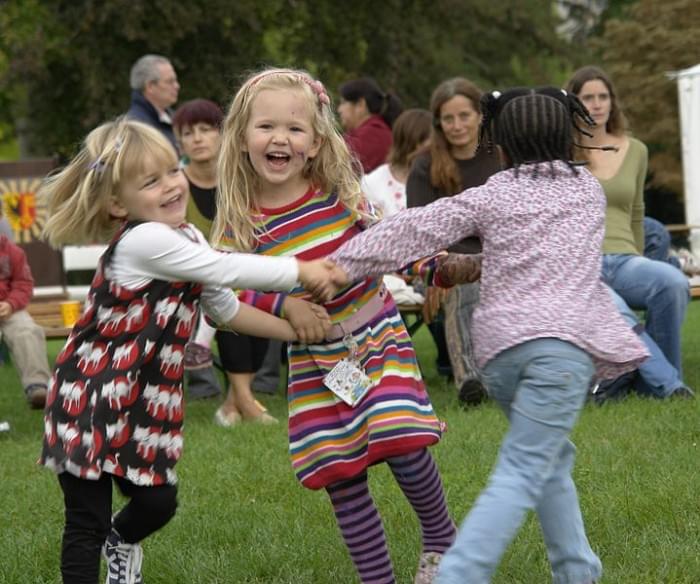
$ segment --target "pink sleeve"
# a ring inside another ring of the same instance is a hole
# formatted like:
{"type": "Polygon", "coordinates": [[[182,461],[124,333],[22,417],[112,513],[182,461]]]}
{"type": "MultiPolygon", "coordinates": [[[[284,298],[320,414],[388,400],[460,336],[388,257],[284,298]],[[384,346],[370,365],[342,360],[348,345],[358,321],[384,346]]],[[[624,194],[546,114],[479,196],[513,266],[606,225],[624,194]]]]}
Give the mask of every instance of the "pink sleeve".
{"type": "Polygon", "coordinates": [[[351,281],[364,277],[378,276],[398,270],[410,263],[442,251],[465,237],[479,235],[479,226],[484,217],[484,199],[488,193],[485,186],[480,186],[451,197],[444,197],[427,206],[408,209],[381,221],[369,229],[357,235],[337,249],[329,258],[338,263],[347,273],[351,281]]]}

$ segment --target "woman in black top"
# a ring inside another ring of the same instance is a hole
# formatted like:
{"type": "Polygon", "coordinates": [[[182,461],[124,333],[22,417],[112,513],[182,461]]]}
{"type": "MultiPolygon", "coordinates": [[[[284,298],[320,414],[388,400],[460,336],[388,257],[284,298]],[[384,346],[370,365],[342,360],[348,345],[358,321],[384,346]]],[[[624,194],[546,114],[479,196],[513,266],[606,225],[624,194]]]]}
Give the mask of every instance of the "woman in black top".
{"type": "MultiPolygon", "coordinates": [[[[440,83],[432,94],[430,108],[433,115],[433,128],[429,150],[417,158],[407,181],[407,206],[412,207],[426,205],[442,197],[457,194],[466,189],[484,184],[492,174],[500,170],[500,164],[496,154],[488,154],[485,149],[477,150],[481,117],[479,102],[482,92],[476,85],[464,78],[454,78],[440,83]]],[[[472,313],[479,300],[479,283],[457,286],[446,295],[444,307],[444,331],[455,383],[459,391],[460,400],[467,405],[480,403],[486,395],[473,359],[469,330],[472,313]]],[[[478,238],[466,238],[449,250],[456,253],[478,254],[481,250],[481,244],[478,238]]],[[[426,296],[426,315],[443,298],[439,288],[428,289],[426,296]]],[[[443,342],[439,328],[432,331],[439,349],[443,342]]]]}

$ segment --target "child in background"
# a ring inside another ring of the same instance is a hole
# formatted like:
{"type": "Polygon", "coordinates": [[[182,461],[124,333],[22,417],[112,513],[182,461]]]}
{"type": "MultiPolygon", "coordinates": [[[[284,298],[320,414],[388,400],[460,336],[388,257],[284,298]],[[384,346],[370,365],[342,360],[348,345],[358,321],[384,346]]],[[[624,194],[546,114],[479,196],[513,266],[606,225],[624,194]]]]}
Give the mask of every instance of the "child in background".
{"type": "Polygon", "coordinates": [[[31,408],[40,409],[44,407],[47,394],[47,386],[50,374],[46,351],[46,340],[43,328],[36,323],[26,309],[33,294],[34,280],[24,251],[5,235],[0,234],[0,341],[6,343],[24,389],[25,397],[31,408]]]}
{"type": "MultiPolygon", "coordinates": [[[[423,551],[416,582],[429,582],[440,556],[455,538],[455,527],[448,514],[438,470],[426,447],[438,442],[442,431],[423,384],[410,338],[390,294],[382,287],[381,278],[358,279],[324,304],[334,324],[324,342],[318,343],[302,330],[289,350],[289,444],[294,471],[304,487],[327,490],[346,545],[362,581],[378,584],[396,582],[381,521],[367,486],[367,469],[375,463],[386,462],[419,518],[423,536],[423,551]],[[369,391],[352,407],[325,385],[333,386],[339,394],[354,375],[369,391]],[[331,371],[340,386],[330,382],[331,371]]],[[[224,124],[219,173],[219,214],[212,233],[212,242],[235,250],[306,259],[323,257],[362,231],[372,218],[372,207],[363,199],[348,149],[336,128],[328,96],[322,84],[301,70],[269,69],[248,78],[234,97],[224,124]]],[[[297,289],[290,294],[241,293],[241,299],[275,314],[285,314],[296,327],[306,309],[297,289]]],[[[435,258],[412,266],[413,272],[432,278],[435,258]]]]}
{"type": "Polygon", "coordinates": [[[587,170],[571,164],[573,122],[575,114],[591,125],[593,121],[576,97],[551,87],[532,90],[521,88],[482,97],[481,148],[485,138],[498,144],[506,170],[496,173],[484,185],[400,214],[359,235],[331,255],[352,282],[366,273],[378,275],[469,236],[479,236],[484,244],[480,302],[473,319],[474,349],[490,394],[499,404],[510,422],[492,477],[462,525],[455,543],[442,560],[437,580],[441,584],[482,584],[490,581],[499,560],[530,510],[538,513],[555,582],[590,584],[601,577],[601,563],[587,541],[572,475],[575,449],[568,437],[585,402],[594,371],[605,379],[635,368],[647,353],[642,344],[615,308],[610,294],[600,280],[605,200],[600,184],[587,170]]]}
{"type": "Polygon", "coordinates": [[[167,523],[176,511],[176,475],[173,468],[181,453],[183,352],[200,305],[215,322],[242,331],[288,340],[296,338],[288,323],[239,302],[230,288],[248,286],[279,291],[295,287],[297,280],[321,294],[328,266],[282,258],[261,258],[243,254],[226,254],[211,250],[199,230],[184,222],[188,196],[187,184],[172,147],[159,131],[138,122],[120,120],[102,125],[89,134],[81,151],[66,168],[46,181],[40,193],[48,199],[49,212],[45,232],[50,244],[111,241],[98,266],[83,312],[57,359],[47,398],[43,449],[40,462],[57,473],[67,507],[60,568],[65,583],[97,583],[101,548],[104,544],[109,584],[142,583],[140,541],[167,523]],[[131,501],[112,518],[112,480],[131,501]]]}
{"type": "Polygon", "coordinates": [[[432,116],[429,111],[422,109],[408,109],[401,113],[396,120],[392,129],[392,144],[387,163],[381,165],[371,172],[363,176],[361,184],[363,192],[368,199],[381,211],[383,217],[388,217],[406,208],[407,204],[406,195],[406,184],[413,159],[417,152],[426,146],[430,138],[432,123],[432,116]]]}
{"type": "MultiPolygon", "coordinates": [[[[215,331],[201,316],[194,338],[186,344],[184,360],[185,369],[212,367],[211,342],[216,337],[221,363],[229,382],[228,394],[224,403],[217,409],[214,419],[217,424],[227,427],[233,426],[243,420],[270,424],[277,422],[252,395],[251,383],[255,373],[260,367],[265,356],[268,339],[225,331],[215,331]]],[[[189,185],[190,195],[185,220],[195,225],[209,241],[212,223],[216,214],[216,171],[221,141],[221,126],[224,115],[220,107],[211,101],[200,98],[183,103],[177,110],[173,118],[173,126],[182,152],[189,160],[183,171],[189,185]]]]}

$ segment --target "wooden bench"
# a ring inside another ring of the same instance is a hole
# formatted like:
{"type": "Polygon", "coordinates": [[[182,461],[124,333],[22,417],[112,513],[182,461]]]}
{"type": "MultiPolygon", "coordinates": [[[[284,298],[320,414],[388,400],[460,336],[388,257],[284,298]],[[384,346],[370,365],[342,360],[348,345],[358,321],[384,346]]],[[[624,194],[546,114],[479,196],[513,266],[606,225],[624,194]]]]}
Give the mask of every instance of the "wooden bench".
{"type": "MultiPolygon", "coordinates": [[[[35,298],[26,308],[36,323],[43,327],[47,338],[53,339],[67,337],[71,331],[71,327],[64,327],[60,304],[68,299],[64,297],[56,298],[35,298]]],[[[414,335],[424,322],[422,315],[422,305],[418,304],[410,305],[401,305],[397,306],[404,320],[409,334],[414,335]]],[[[690,290],[691,301],[700,299],[700,285],[691,285],[690,290]]]]}
{"type": "Polygon", "coordinates": [[[65,327],[61,310],[61,304],[67,300],[66,297],[47,299],[49,298],[35,299],[28,305],[27,310],[37,324],[42,326],[48,339],[65,338],[70,334],[72,327],[65,327]]]}

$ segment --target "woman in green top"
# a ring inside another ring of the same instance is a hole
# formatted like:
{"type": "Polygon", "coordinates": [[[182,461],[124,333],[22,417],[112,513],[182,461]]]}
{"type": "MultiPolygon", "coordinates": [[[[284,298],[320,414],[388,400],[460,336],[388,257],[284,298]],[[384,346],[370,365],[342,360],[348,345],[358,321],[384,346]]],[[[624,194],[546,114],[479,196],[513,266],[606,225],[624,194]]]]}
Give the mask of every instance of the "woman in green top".
{"type": "Polygon", "coordinates": [[[643,195],[648,156],[646,145],[626,134],[625,119],[616,98],[615,90],[608,76],[598,67],[586,66],[575,72],[567,85],[567,90],[577,95],[590,112],[597,125],[591,132],[592,136],[579,136],[582,156],[588,161],[588,168],[600,181],[607,199],[605,234],[603,245],[603,279],[632,308],[646,310],[646,330],[681,377],[681,329],[689,299],[689,283],[684,273],[665,262],[644,258],[644,202],[643,195]]]}

